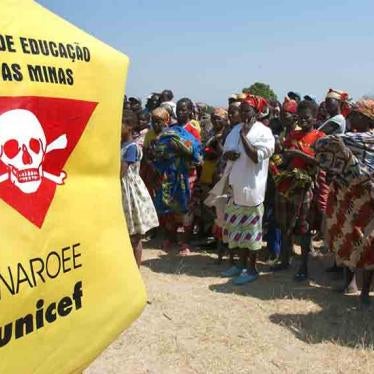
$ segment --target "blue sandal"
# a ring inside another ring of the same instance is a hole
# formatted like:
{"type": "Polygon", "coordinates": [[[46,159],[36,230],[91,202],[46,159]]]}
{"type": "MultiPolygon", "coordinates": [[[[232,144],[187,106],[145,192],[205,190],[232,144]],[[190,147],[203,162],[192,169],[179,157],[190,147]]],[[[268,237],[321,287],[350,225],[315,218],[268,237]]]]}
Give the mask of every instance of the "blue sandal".
{"type": "Polygon", "coordinates": [[[252,282],[258,279],[259,275],[257,271],[249,271],[246,269],[244,269],[238,277],[233,280],[235,281],[233,281],[235,285],[244,285],[244,284],[252,282]]]}
{"type": "Polygon", "coordinates": [[[221,276],[224,277],[231,277],[229,278],[240,275],[243,269],[234,265],[227,270],[221,273],[221,276]]]}

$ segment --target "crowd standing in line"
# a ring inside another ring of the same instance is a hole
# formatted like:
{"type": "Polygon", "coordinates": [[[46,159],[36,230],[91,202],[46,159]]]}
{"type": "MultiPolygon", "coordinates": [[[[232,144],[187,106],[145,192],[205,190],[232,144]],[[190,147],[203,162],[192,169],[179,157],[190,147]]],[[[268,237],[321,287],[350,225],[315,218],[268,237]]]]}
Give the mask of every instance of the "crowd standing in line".
{"type": "Polygon", "coordinates": [[[295,281],[305,281],[309,278],[308,260],[310,253],[314,251],[313,240],[323,240],[325,246],[335,254],[335,264],[326,271],[344,272],[344,292],[357,292],[356,274],[359,269],[362,277],[361,303],[370,304],[369,294],[374,272],[374,99],[366,98],[353,102],[345,91],[329,89],[322,104],[308,94],[302,99],[296,92],[289,92],[283,103],[247,93],[230,95],[227,108],[211,108],[201,103],[194,103],[188,98],[182,98],[175,103],[171,89],[149,95],[144,109],[140,97],[125,98],[122,128],[121,156],[122,160],[121,178],[124,210],[137,264],[141,264],[142,238],[146,235],[162,235],[162,250],[169,252],[177,245],[181,256],[189,255],[193,247],[193,237],[207,238],[214,237],[219,262],[228,250],[231,266],[220,275],[233,279],[234,284],[241,285],[255,281],[259,275],[256,265],[258,254],[266,240],[266,250],[274,272],[288,269],[294,253],[294,243],[299,242],[301,249],[301,261],[297,272],[294,276],[295,281]]]}

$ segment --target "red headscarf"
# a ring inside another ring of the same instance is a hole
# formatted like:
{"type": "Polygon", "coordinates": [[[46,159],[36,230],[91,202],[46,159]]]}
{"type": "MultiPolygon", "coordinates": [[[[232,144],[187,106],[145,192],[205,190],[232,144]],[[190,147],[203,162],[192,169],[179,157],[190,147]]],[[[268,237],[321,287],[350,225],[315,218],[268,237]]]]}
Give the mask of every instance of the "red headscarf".
{"type": "Polygon", "coordinates": [[[291,99],[287,96],[286,95],[282,108],[283,106],[283,111],[291,113],[296,114],[297,112],[298,105],[296,100],[291,99]]]}
{"type": "Polygon", "coordinates": [[[351,107],[348,101],[349,99],[349,95],[348,93],[343,91],[330,88],[327,93],[326,98],[330,98],[338,100],[341,102],[341,113],[345,118],[349,115],[351,111],[351,107]]]}
{"type": "Polygon", "coordinates": [[[267,106],[268,105],[267,100],[260,96],[251,95],[249,94],[244,101],[257,110],[257,112],[262,113],[267,106]]]}

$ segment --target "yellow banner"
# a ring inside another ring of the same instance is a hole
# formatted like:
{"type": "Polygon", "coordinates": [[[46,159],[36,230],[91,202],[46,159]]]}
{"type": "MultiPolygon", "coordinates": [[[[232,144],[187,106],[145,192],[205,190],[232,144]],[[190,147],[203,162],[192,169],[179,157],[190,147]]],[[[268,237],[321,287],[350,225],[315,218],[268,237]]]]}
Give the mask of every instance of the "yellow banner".
{"type": "Polygon", "coordinates": [[[134,260],[122,210],[119,174],[120,166],[120,128],[124,90],[128,65],[128,58],[82,31],[30,0],[2,0],[0,4],[0,204],[1,227],[0,244],[0,373],[66,373],[79,372],[139,315],[145,303],[145,290],[134,260]]]}

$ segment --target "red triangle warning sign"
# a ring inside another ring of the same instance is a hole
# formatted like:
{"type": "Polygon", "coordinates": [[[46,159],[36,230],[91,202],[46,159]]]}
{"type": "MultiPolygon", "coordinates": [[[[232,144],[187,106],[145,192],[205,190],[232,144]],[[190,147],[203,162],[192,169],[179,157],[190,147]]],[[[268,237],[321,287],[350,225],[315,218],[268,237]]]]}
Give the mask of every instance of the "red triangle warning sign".
{"type": "Polygon", "coordinates": [[[69,181],[69,175],[63,169],[69,157],[74,150],[81,137],[92,114],[98,103],[78,100],[29,96],[21,97],[0,97],[0,198],[34,224],[40,228],[43,223],[54,196],[57,186],[62,186],[69,181]]]}

